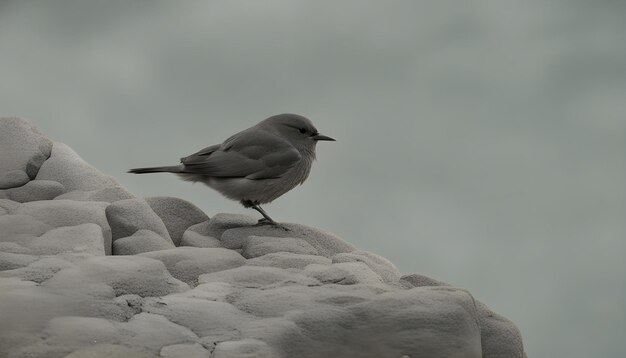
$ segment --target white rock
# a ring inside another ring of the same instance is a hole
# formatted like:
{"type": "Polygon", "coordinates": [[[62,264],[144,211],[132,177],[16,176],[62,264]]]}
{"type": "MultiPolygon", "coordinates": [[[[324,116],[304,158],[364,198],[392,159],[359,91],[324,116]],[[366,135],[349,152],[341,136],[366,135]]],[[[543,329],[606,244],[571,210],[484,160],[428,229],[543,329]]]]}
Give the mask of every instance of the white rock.
{"type": "Polygon", "coordinates": [[[4,252],[0,252],[0,271],[6,270],[10,270],[26,266],[33,262],[37,260],[37,257],[35,256],[23,254],[19,254],[4,252]]]}
{"type": "Polygon", "coordinates": [[[306,255],[316,255],[318,254],[317,250],[304,239],[284,237],[272,237],[250,236],[243,246],[243,250],[242,255],[247,258],[253,258],[271,253],[282,252],[287,252],[306,255]]]}
{"type": "Polygon", "coordinates": [[[145,199],[152,209],[163,221],[175,245],[178,246],[182,238],[185,231],[190,226],[209,220],[206,214],[193,204],[180,198],[168,197],[150,197],[145,199]]]}
{"type": "Polygon", "coordinates": [[[145,349],[136,347],[130,347],[123,345],[110,344],[106,343],[98,344],[77,350],[63,357],[66,358],[154,358],[155,354],[145,349]]]}
{"type": "Polygon", "coordinates": [[[485,358],[525,358],[525,355],[521,335],[517,327],[509,320],[495,313],[483,304],[479,302],[475,302],[478,312],[479,323],[481,331],[482,343],[482,356],[485,358]]]}
{"type": "Polygon", "coordinates": [[[115,344],[123,342],[128,333],[120,330],[116,324],[106,319],[93,317],[57,317],[50,320],[42,334],[45,339],[47,344],[51,345],[66,346],[72,349],[76,349],[82,347],[105,342],[115,344]]]}
{"type": "Polygon", "coordinates": [[[0,251],[19,254],[30,254],[32,253],[30,249],[18,243],[14,242],[4,242],[0,241],[0,251]]]}
{"type": "Polygon", "coordinates": [[[246,265],[259,266],[276,267],[286,269],[292,268],[295,269],[302,269],[308,265],[312,264],[329,265],[332,263],[331,259],[322,256],[297,254],[289,252],[278,252],[267,254],[247,260],[246,265]]]}
{"type": "Polygon", "coordinates": [[[118,323],[119,330],[125,332],[133,332],[125,338],[124,343],[132,347],[143,347],[152,351],[159,352],[161,348],[168,345],[184,343],[194,343],[199,337],[186,327],[176,324],[170,321],[164,316],[147,313],[141,313],[134,316],[126,323],[118,323]]]}
{"type": "Polygon", "coordinates": [[[16,277],[2,277],[0,280],[0,288],[2,289],[0,292],[7,292],[11,290],[29,288],[36,286],[36,283],[20,279],[16,277]]]}
{"type": "Polygon", "coordinates": [[[53,255],[67,252],[86,253],[92,255],[105,255],[105,239],[100,226],[92,223],[88,223],[74,226],[56,228],[47,232],[30,243],[29,247],[34,254],[43,255],[53,255]]]}
{"type": "Polygon", "coordinates": [[[187,246],[203,248],[214,248],[221,247],[221,241],[213,237],[202,235],[194,231],[186,230],[183,235],[181,240],[178,246],[187,246]]]}
{"type": "Polygon", "coordinates": [[[7,189],[19,187],[25,185],[30,179],[27,174],[27,173],[21,170],[13,170],[5,172],[0,172],[0,189],[7,189]]]}
{"type": "Polygon", "coordinates": [[[200,283],[217,282],[224,282],[243,287],[254,288],[288,283],[292,284],[309,285],[319,285],[319,281],[299,274],[290,272],[286,270],[273,267],[249,266],[242,266],[237,268],[201,275],[198,280],[200,283]]]}
{"type": "Polygon", "coordinates": [[[4,332],[0,330],[0,348],[1,346],[0,354],[4,356],[8,356],[11,352],[15,352],[21,347],[27,346],[35,344],[40,341],[39,337],[34,334],[29,333],[25,332],[9,331],[4,331],[4,332]]]}
{"type": "Polygon", "coordinates": [[[61,183],[67,191],[82,190],[86,191],[100,189],[107,187],[112,187],[119,186],[116,180],[109,176],[104,174],[85,162],[68,146],[62,143],[54,142],[50,158],[43,163],[37,174],[36,180],[52,180],[61,183]]]}
{"type": "Polygon", "coordinates": [[[201,223],[189,228],[190,230],[195,231],[203,235],[210,236],[220,239],[223,233],[223,232],[229,229],[234,228],[251,226],[256,224],[257,220],[250,216],[241,214],[218,213],[207,222],[201,223]]]}
{"type": "Polygon", "coordinates": [[[481,357],[480,334],[472,297],[463,290],[448,290],[417,288],[412,290],[398,290],[380,295],[374,299],[342,308],[312,306],[312,309],[294,310],[287,313],[284,317],[295,324],[296,330],[283,320],[278,319],[266,324],[265,329],[252,329],[248,326],[242,330],[243,336],[250,336],[266,342],[284,356],[295,357],[403,357],[401,356],[442,358],[451,357],[481,357]]]}
{"type": "Polygon", "coordinates": [[[333,234],[314,228],[297,224],[281,224],[290,230],[288,231],[281,228],[268,225],[233,228],[225,231],[220,238],[224,247],[232,249],[241,249],[251,236],[280,237],[290,237],[301,238],[305,240],[318,251],[320,255],[330,258],[335,255],[342,252],[350,252],[355,250],[355,247],[339,238],[333,234]]]}
{"type": "Polygon", "coordinates": [[[20,187],[10,189],[6,191],[10,199],[20,203],[32,201],[47,200],[51,200],[65,192],[65,189],[63,185],[55,181],[47,180],[33,180],[20,187]]]}
{"type": "Polygon", "coordinates": [[[23,246],[27,245],[38,236],[53,228],[52,226],[47,224],[28,215],[17,215],[9,214],[0,216],[0,241],[5,242],[15,242],[23,246]]]}
{"type": "Polygon", "coordinates": [[[348,262],[344,263],[338,263],[330,265],[323,265],[313,264],[305,267],[303,274],[316,279],[324,283],[331,283],[344,285],[361,284],[378,284],[382,283],[381,277],[373,271],[365,264],[361,262],[348,262]]]}
{"type": "Polygon", "coordinates": [[[135,294],[142,297],[155,296],[163,296],[168,294],[185,291],[189,289],[188,285],[172,277],[165,267],[162,262],[145,257],[133,256],[101,256],[87,259],[77,264],[75,268],[61,270],[45,283],[46,285],[60,288],[67,287],[75,287],[75,282],[82,281],[85,286],[91,285],[104,284],[111,287],[114,291],[116,296],[127,294],[135,294]]]}
{"type": "Polygon", "coordinates": [[[377,273],[386,283],[396,283],[399,281],[401,274],[395,266],[387,259],[375,254],[366,251],[356,250],[349,253],[339,253],[332,258],[333,263],[352,262],[363,262],[373,271],[377,273]]]}
{"type": "Polygon", "coordinates": [[[75,190],[59,195],[53,199],[59,200],[63,199],[81,201],[102,201],[111,203],[117,201],[135,198],[136,197],[120,186],[113,187],[108,187],[100,189],[90,190],[75,190]]]}
{"type": "Polygon", "coordinates": [[[156,233],[150,230],[140,229],[130,236],[118,239],[113,243],[113,255],[134,255],[146,252],[165,250],[174,248],[173,244],[167,241],[162,237],[156,233]]]}
{"type": "Polygon", "coordinates": [[[215,348],[213,355],[214,358],[274,358],[279,357],[278,353],[264,342],[253,339],[242,339],[244,340],[220,342],[215,348]]]}
{"type": "MultiPolygon", "coordinates": [[[[50,155],[52,146],[52,142],[31,124],[24,120],[17,118],[0,118],[0,153],[2,153],[2,161],[0,161],[0,183],[2,183],[5,173],[15,170],[21,171],[28,175],[31,179],[35,177],[42,164],[50,155]]],[[[2,189],[7,187],[0,187],[2,189]]]]}
{"type": "Polygon", "coordinates": [[[402,286],[406,288],[410,288],[426,286],[450,286],[449,284],[439,281],[423,275],[415,274],[408,274],[402,276],[399,281],[402,286]]]}
{"type": "Polygon", "coordinates": [[[193,286],[197,284],[199,276],[206,273],[225,270],[237,267],[245,264],[245,259],[239,254],[231,250],[220,248],[194,248],[181,247],[173,249],[144,253],[139,256],[148,257],[162,261],[173,276],[193,286]]]}
{"type": "Polygon", "coordinates": [[[52,318],[62,316],[85,316],[109,318],[116,320],[126,319],[125,313],[113,300],[113,290],[105,285],[109,290],[108,294],[93,291],[94,285],[89,285],[89,281],[67,281],[63,287],[59,286],[54,287],[47,284],[53,278],[40,285],[30,283],[34,286],[8,290],[0,288],[0,333],[5,327],[15,330],[38,333],[47,323],[52,318]]]}
{"type": "Polygon", "coordinates": [[[171,321],[181,325],[190,329],[199,336],[207,336],[227,330],[236,330],[244,323],[254,319],[254,317],[239,310],[232,305],[228,303],[181,297],[171,297],[167,296],[159,299],[153,298],[146,300],[143,309],[146,312],[165,316],[171,321]]]}
{"type": "Polygon", "coordinates": [[[210,282],[208,283],[200,284],[191,290],[180,293],[170,295],[170,297],[179,297],[194,298],[206,300],[227,302],[232,296],[240,291],[240,289],[228,283],[222,282],[210,282]]]}
{"type": "Polygon", "coordinates": [[[63,358],[67,356],[71,352],[70,348],[62,346],[53,346],[46,344],[42,342],[36,342],[36,343],[23,347],[17,348],[10,352],[8,358],[63,358]]]}
{"type": "Polygon", "coordinates": [[[63,269],[74,267],[74,264],[60,258],[54,257],[50,257],[46,258],[42,258],[31,263],[27,266],[11,270],[0,272],[0,276],[7,277],[18,277],[23,280],[32,281],[37,283],[41,283],[54,276],[54,274],[63,269]]]}
{"type": "Polygon", "coordinates": [[[74,226],[87,223],[93,223],[99,225],[102,230],[105,241],[105,248],[106,254],[111,254],[111,230],[105,214],[105,209],[109,203],[99,202],[84,202],[68,200],[50,200],[46,201],[39,201],[29,202],[21,204],[15,212],[17,214],[32,216],[34,218],[51,226],[55,227],[74,226]]]}
{"type": "Polygon", "coordinates": [[[106,209],[106,217],[111,227],[113,240],[133,235],[137,231],[141,229],[146,229],[155,232],[161,236],[167,241],[173,243],[163,222],[151,208],[144,199],[131,199],[121,200],[110,204],[106,209]]]}
{"type": "Polygon", "coordinates": [[[160,352],[160,356],[166,358],[211,358],[211,353],[198,343],[192,344],[179,344],[166,346],[162,348],[160,352]]]}
{"type": "Polygon", "coordinates": [[[9,199],[0,199],[0,207],[4,209],[9,213],[14,213],[20,205],[20,203],[13,201],[9,199]]]}

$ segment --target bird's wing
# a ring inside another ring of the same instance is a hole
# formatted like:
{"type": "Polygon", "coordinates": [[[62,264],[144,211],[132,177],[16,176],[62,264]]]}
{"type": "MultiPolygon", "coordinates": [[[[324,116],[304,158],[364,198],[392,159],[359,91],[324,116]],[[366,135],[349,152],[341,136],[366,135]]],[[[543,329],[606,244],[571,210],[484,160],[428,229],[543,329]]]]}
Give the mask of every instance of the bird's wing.
{"type": "Polygon", "coordinates": [[[200,163],[206,160],[207,156],[211,155],[214,152],[219,149],[220,145],[220,144],[216,145],[213,145],[200,150],[199,151],[188,156],[184,157],[180,159],[180,162],[184,164],[189,164],[200,163]]]}
{"type": "Polygon", "coordinates": [[[197,174],[215,177],[236,177],[256,180],[260,179],[277,178],[281,176],[301,159],[299,152],[287,142],[274,134],[256,129],[241,132],[226,140],[223,144],[206,148],[181,160],[184,165],[183,173],[197,174]]]}

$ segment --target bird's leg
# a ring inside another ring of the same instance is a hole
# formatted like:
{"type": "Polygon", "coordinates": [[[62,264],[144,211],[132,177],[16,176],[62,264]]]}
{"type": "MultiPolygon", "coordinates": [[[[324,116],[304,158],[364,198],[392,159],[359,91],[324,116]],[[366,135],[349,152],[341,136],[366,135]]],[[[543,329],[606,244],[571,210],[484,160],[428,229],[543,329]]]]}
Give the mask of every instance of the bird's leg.
{"type": "Polygon", "coordinates": [[[255,204],[250,207],[252,208],[259,212],[259,213],[265,218],[260,220],[262,220],[273,225],[277,225],[277,223],[257,204],[255,204]]]}
{"type": "Polygon", "coordinates": [[[275,221],[257,204],[254,204],[250,207],[252,208],[259,212],[264,218],[259,220],[258,224],[262,225],[264,224],[268,224],[285,229],[286,231],[290,231],[287,228],[279,224],[275,221]]]}

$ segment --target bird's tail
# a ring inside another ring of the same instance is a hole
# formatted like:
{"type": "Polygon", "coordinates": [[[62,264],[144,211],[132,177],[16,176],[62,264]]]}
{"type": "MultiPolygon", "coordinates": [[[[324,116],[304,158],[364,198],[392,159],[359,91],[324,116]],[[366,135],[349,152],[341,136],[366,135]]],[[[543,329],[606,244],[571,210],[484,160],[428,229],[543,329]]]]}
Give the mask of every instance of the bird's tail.
{"type": "Polygon", "coordinates": [[[140,168],[136,168],[128,170],[128,173],[139,174],[150,173],[165,172],[176,173],[180,173],[182,169],[182,165],[178,165],[176,166],[172,166],[154,167],[140,168]]]}

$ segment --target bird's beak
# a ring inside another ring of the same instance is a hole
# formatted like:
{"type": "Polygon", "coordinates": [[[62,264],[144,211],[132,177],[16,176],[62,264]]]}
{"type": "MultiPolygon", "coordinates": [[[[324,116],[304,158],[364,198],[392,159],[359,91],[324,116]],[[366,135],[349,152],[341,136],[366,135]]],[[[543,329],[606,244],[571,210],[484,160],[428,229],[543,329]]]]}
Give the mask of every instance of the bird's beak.
{"type": "Polygon", "coordinates": [[[316,141],[336,141],[336,140],[332,138],[318,133],[311,137],[316,141]]]}

